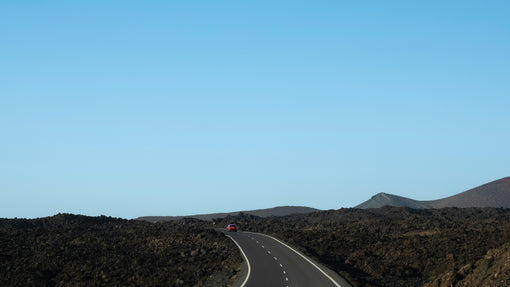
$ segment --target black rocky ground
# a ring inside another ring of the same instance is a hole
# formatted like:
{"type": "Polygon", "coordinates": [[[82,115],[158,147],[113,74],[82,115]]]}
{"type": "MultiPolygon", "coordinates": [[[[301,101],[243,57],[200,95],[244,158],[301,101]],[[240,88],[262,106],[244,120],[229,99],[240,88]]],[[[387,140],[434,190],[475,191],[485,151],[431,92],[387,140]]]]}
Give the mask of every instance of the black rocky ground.
{"type": "Polygon", "coordinates": [[[90,217],[62,214],[52,217],[32,220],[16,219],[0,219],[0,286],[229,286],[238,274],[241,258],[234,244],[210,227],[224,227],[228,223],[237,223],[241,229],[271,234],[291,244],[341,274],[355,286],[425,286],[429,287],[510,286],[510,224],[510,209],[486,208],[454,208],[421,210],[385,207],[378,209],[343,209],[280,217],[262,218],[242,213],[236,216],[207,222],[189,219],[166,223],[153,223],[104,217],[90,217]]]}
{"type": "Polygon", "coordinates": [[[222,234],[209,229],[205,229],[189,224],[183,220],[171,223],[151,223],[140,221],[119,219],[108,217],[90,217],[64,214],[60,214],[52,217],[28,220],[24,219],[0,219],[0,286],[229,286],[238,272],[241,260],[236,246],[222,234]]]}
{"type": "Polygon", "coordinates": [[[386,207],[378,209],[345,209],[264,219],[245,214],[239,216],[216,220],[216,224],[236,223],[243,229],[271,234],[291,244],[341,274],[355,286],[440,286],[509,286],[505,276],[510,273],[510,262],[503,259],[510,258],[503,245],[510,241],[510,209],[482,208],[455,208],[420,210],[406,208],[386,207]],[[481,277],[486,278],[500,278],[489,285],[476,282],[472,277],[481,277]],[[488,263],[484,261],[488,254],[503,254],[488,263]],[[491,264],[506,264],[498,267],[491,264]],[[494,248],[500,248],[495,251],[488,251],[494,248]]]}

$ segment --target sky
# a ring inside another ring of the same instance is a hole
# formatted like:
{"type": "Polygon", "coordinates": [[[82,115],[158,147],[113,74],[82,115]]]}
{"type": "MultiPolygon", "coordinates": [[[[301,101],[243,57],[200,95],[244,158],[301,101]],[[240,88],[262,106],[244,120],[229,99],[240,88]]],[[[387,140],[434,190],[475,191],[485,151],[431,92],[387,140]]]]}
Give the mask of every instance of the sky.
{"type": "Polygon", "coordinates": [[[287,205],[311,206],[322,210],[356,206],[381,191],[424,201],[446,197],[510,175],[510,1],[180,1],[0,1],[0,217],[36,218],[65,213],[133,218],[149,215],[183,215],[256,209],[287,205]]]}

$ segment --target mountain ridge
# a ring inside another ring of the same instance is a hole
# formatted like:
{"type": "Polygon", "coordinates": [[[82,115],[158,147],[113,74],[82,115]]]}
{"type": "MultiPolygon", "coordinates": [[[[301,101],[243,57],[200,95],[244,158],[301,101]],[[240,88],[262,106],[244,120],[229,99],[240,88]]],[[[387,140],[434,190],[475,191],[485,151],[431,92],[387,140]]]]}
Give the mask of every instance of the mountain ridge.
{"type": "Polygon", "coordinates": [[[243,213],[261,217],[280,216],[284,216],[293,214],[308,213],[319,211],[321,210],[309,207],[303,206],[278,206],[271,208],[229,212],[221,213],[203,214],[180,216],[144,216],[136,218],[136,220],[140,220],[152,222],[174,221],[186,218],[190,218],[202,220],[211,220],[215,218],[224,218],[228,216],[235,216],[243,213]]]}
{"type": "Polygon", "coordinates": [[[378,193],[368,200],[355,207],[356,208],[364,209],[373,208],[379,208],[384,206],[403,207],[407,207],[417,209],[422,209],[433,208],[424,201],[420,201],[396,195],[385,193],[378,193]]]}
{"type": "Polygon", "coordinates": [[[455,207],[459,208],[478,207],[497,207],[510,208],[510,177],[506,177],[493,181],[451,196],[435,200],[421,201],[396,195],[385,193],[379,193],[375,195],[370,199],[354,207],[364,209],[371,208],[379,208],[384,206],[405,207],[420,209],[455,207]]]}

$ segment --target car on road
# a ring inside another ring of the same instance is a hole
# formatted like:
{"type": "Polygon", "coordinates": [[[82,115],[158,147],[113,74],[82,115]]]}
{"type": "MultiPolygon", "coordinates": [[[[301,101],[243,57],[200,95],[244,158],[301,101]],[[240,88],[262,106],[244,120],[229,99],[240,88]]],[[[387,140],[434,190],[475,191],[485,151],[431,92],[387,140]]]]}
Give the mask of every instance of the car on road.
{"type": "Polygon", "coordinates": [[[237,232],[237,228],[236,224],[228,224],[226,228],[228,230],[226,231],[233,232],[237,232]]]}

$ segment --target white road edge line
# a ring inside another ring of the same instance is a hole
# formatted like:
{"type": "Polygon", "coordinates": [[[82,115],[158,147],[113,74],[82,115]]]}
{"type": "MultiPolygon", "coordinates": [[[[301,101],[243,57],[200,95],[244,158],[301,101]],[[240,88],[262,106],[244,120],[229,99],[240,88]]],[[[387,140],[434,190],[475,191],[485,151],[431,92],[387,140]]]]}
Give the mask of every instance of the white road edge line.
{"type": "MultiPolygon", "coordinates": [[[[300,256],[312,265],[317,269],[324,275],[329,279],[338,287],[343,287],[335,281],[335,280],[319,267],[306,257],[302,254],[291,247],[285,243],[269,235],[261,233],[254,233],[257,234],[263,235],[270,238],[271,238],[285,246],[300,256]]],[[[251,232],[246,232],[249,233],[253,233],[251,232]]]]}
{"type": "Polygon", "coordinates": [[[230,235],[225,235],[228,237],[235,243],[241,252],[247,264],[248,268],[247,274],[245,280],[241,283],[240,287],[244,287],[246,284],[249,278],[251,271],[251,267],[248,259],[245,253],[241,247],[237,242],[237,241],[233,239],[230,235]]]}

